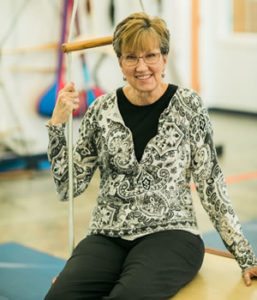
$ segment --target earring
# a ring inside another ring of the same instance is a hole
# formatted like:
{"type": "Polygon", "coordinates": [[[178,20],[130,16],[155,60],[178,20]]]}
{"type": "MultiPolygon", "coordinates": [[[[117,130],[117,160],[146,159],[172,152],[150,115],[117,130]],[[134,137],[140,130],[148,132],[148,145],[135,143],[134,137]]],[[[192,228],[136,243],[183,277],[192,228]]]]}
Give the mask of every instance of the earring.
{"type": "Polygon", "coordinates": [[[163,72],[161,75],[162,79],[163,78],[165,77],[165,73],[163,72]]]}
{"type": "Polygon", "coordinates": [[[126,81],[127,80],[125,76],[123,76],[123,81],[126,81]]]}

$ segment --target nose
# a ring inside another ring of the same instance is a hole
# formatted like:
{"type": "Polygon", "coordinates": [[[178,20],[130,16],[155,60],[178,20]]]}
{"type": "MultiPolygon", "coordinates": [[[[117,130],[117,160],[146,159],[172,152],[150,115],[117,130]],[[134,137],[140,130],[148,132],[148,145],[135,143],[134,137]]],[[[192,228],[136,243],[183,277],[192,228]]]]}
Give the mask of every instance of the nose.
{"type": "Polygon", "coordinates": [[[143,67],[147,67],[147,64],[145,62],[143,57],[141,56],[142,57],[138,57],[138,59],[137,63],[136,68],[139,68],[143,66],[143,67]]]}

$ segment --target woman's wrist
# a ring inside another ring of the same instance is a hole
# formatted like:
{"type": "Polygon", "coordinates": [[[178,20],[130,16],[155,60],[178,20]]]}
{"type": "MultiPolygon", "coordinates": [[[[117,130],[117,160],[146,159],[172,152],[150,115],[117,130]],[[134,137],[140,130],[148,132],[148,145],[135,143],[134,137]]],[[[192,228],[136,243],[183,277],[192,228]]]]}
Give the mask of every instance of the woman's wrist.
{"type": "Polygon", "coordinates": [[[64,123],[51,118],[48,122],[49,125],[52,126],[59,126],[64,124],[64,123]]]}

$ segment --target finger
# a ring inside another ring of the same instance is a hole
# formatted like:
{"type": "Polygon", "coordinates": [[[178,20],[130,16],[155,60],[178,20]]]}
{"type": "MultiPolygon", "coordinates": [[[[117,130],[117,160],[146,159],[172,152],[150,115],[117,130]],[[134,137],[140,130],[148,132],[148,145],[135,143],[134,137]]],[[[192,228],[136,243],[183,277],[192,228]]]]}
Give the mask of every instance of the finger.
{"type": "Polygon", "coordinates": [[[75,91],[75,84],[72,82],[68,82],[70,83],[66,83],[62,89],[60,89],[60,92],[64,91],[67,92],[71,92],[75,91]]]}
{"type": "Polygon", "coordinates": [[[65,90],[72,92],[75,91],[75,84],[72,82],[69,83],[65,85],[65,90]]]}
{"type": "Polygon", "coordinates": [[[77,92],[67,92],[63,91],[59,93],[57,101],[58,103],[67,106],[68,104],[68,106],[73,103],[76,104],[79,102],[79,93],[77,92]]]}
{"type": "Polygon", "coordinates": [[[69,104],[79,104],[79,97],[71,96],[73,97],[68,96],[70,97],[66,97],[64,101],[69,104]]]}
{"type": "Polygon", "coordinates": [[[250,286],[251,284],[251,277],[249,272],[245,272],[243,276],[244,281],[246,285],[246,286],[250,286]]]}
{"type": "Polygon", "coordinates": [[[59,93],[59,97],[70,99],[78,98],[79,97],[79,93],[76,91],[63,91],[59,93]]]}
{"type": "Polygon", "coordinates": [[[79,104],[80,102],[79,98],[69,98],[71,99],[67,99],[66,106],[67,104],[68,109],[70,112],[79,108],[79,104]]]}

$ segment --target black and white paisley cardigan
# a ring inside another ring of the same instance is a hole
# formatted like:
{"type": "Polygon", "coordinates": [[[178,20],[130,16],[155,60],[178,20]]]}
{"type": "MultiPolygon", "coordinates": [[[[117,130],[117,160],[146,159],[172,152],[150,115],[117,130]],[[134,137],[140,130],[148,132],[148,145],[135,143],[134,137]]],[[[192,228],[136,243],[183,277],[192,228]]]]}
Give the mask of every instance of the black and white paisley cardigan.
{"type": "MultiPolygon", "coordinates": [[[[148,142],[140,162],[136,159],[131,132],[125,125],[118,108],[116,92],[114,91],[98,98],[87,111],[83,119],[79,132],[79,137],[74,149],[74,196],[79,195],[86,189],[97,167],[100,171],[100,187],[96,206],[93,213],[90,225],[89,234],[99,233],[111,236],[138,236],[163,230],[178,229],[198,233],[197,223],[191,195],[191,176],[193,179],[202,204],[229,251],[233,254],[242,269],[252,266],[257,265],[257,260],[251,247],[243,235],[239,221],[231,205],[228,195],[222,172],[218,163],[212,136],[212,129],[207,110],[203,105],[200,97],[192,90],[179,87],[171,100],[169,105],[160,116],[157,135],[148,142]]],[[[64,125],[60,126],[48,126],[49,138],[49,145],[48,154],[58,192],[62,200],[68,200],[68,173],[67,150],[64,125]]]]}

